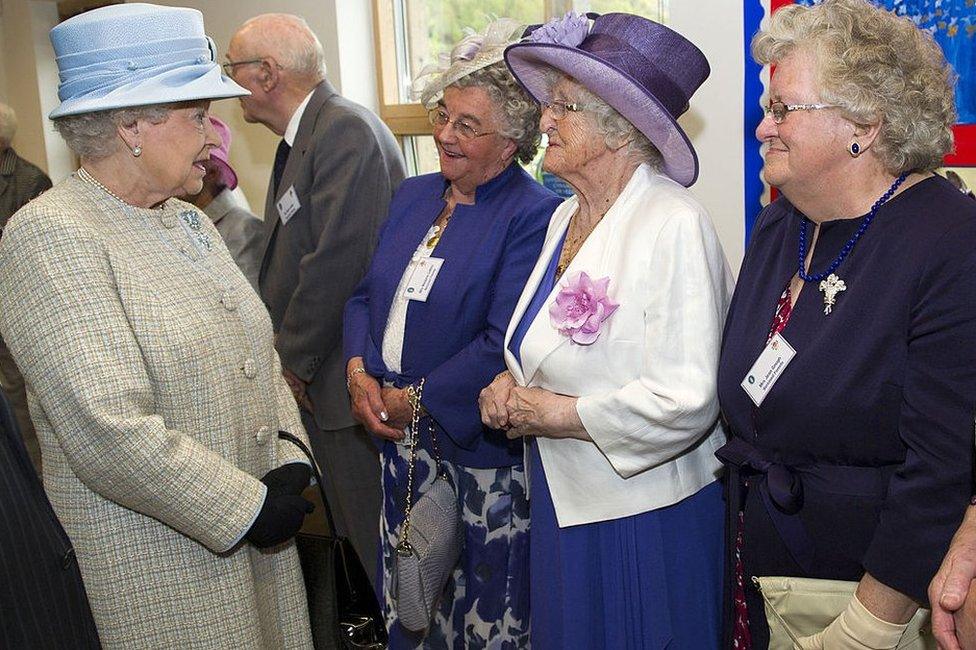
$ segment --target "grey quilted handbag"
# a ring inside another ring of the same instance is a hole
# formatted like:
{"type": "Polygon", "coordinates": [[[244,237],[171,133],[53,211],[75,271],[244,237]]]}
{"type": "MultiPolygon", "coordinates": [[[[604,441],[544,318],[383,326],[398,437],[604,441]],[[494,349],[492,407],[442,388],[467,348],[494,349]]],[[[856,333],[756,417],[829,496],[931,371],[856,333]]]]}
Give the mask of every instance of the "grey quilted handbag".
{"type": "Polygon", "coordinates": [[[428,628],[445,585],[459,559],[464,539],[456,488],[442,465],[438,450],[433,426],[428,422],[438,474],[430,488],[411,506],[413,481],[419,435],[420,403],[424,382],[422,379],[418,388],[408,393],[413,409],[411,428],[412,437],[404,522],[396,550],[392,592],[397,618],[402,626],[411,631],[419,632],[428,628]]]}

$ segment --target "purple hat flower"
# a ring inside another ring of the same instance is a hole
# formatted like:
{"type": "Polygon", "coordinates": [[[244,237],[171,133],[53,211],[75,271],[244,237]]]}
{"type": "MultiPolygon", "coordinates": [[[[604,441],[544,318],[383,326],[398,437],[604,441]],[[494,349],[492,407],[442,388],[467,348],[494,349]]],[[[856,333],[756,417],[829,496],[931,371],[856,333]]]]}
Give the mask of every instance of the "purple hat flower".
{"type": "Polygon", "coordinates": [[[687,39],[664,25],[632,14],[612,13],[595,17],[591,25],[584,16],[570,14],[539,27],[520,42],[509,46],[505,52],[505,60],[517,80],[538,101],[549,100],[547,72],[553,70],[566,74],[619,112],[649,139],[663,156],[663,172],[686,187],[692,185],[698,177],[698,159],[689,139],[676,119],[688,109],[690,98],[709,75],[710,69],[704,54],[687,39]]]}
{"type": "Polygon", "coordinates": [[[526,38],[526,42],[558,44],[570,47],[578,47],[588,35],[590,27],[590,22],[588,17],[571,12],[567,12],[563,18],[555,19],[533,30],[526,38]]]}

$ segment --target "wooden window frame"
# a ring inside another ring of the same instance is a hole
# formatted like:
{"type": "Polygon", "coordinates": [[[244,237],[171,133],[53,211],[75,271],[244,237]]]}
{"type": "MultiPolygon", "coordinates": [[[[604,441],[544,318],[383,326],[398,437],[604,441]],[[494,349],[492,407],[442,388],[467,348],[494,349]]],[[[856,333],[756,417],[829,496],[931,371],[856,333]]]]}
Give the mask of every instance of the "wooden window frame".
{"type": "MultiPolygon", "coordinates": [[[[380,117],[397,137],[431,135],[432,128],[428,120],[426,109],[419,103],[388,103],[388,98],[399,98],[398,78],[396,54],[389,54],[394,51],[396,44],[395,3],[402,0],[373,0],[374,48],[375,52],[377,87],[380,117]],[[393,48],[388,47],[384,50],[383,44],[393,44],[393,48]]],[[[572,8],[572,0],[536,0],[544,4],[544,16],[549,17],[561,15],[572,8]]]]}

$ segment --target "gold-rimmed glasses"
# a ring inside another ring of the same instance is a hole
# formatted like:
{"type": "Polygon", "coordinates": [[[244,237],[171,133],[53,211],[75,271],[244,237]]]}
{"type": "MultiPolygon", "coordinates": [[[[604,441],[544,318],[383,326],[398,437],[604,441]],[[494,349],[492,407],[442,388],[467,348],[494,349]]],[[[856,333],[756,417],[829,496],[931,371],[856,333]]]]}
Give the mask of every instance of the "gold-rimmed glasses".
{"type": "Polygon", "coordinates": [[[542,111],[549,110],[551,115],[554,120],[562,120],[571,112],[580,112],[586,110],[586,105],[576,102],[567,102],[558,100],[554,100],[548,102],[544,101],[540,103],[542,111]]]}
{"type": "Polygon", "coordinates": [[[453,124],[455,131],[459,137],[465,140],[470,140],[484,136],[497,133],[497,131],[480,131],[462,118],[456,118],[452,120],[450,116],[444,108],[436,105],[435,107],[428,110],[428,118],[432,126],[439,127],[445,127],[449,124],[453,124]]]}

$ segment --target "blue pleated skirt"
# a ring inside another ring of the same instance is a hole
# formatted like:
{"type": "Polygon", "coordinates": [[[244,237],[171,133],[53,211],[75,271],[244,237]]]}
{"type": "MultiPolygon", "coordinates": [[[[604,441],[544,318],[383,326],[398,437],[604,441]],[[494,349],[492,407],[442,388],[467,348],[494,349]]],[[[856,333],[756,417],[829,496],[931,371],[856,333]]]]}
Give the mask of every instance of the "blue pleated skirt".
{"type": "Polygon", "coordinates": [[[537,650],[639,650],[643,649],[706,650],[720,647],[722,586],[724,563],[724,506],[720,482],[713,483],[675,505],[624,518],[563,528],[558,527],[549,488],[536,445],[531,443],[530,556],[530,609],[532,649],[537,650]]]}

